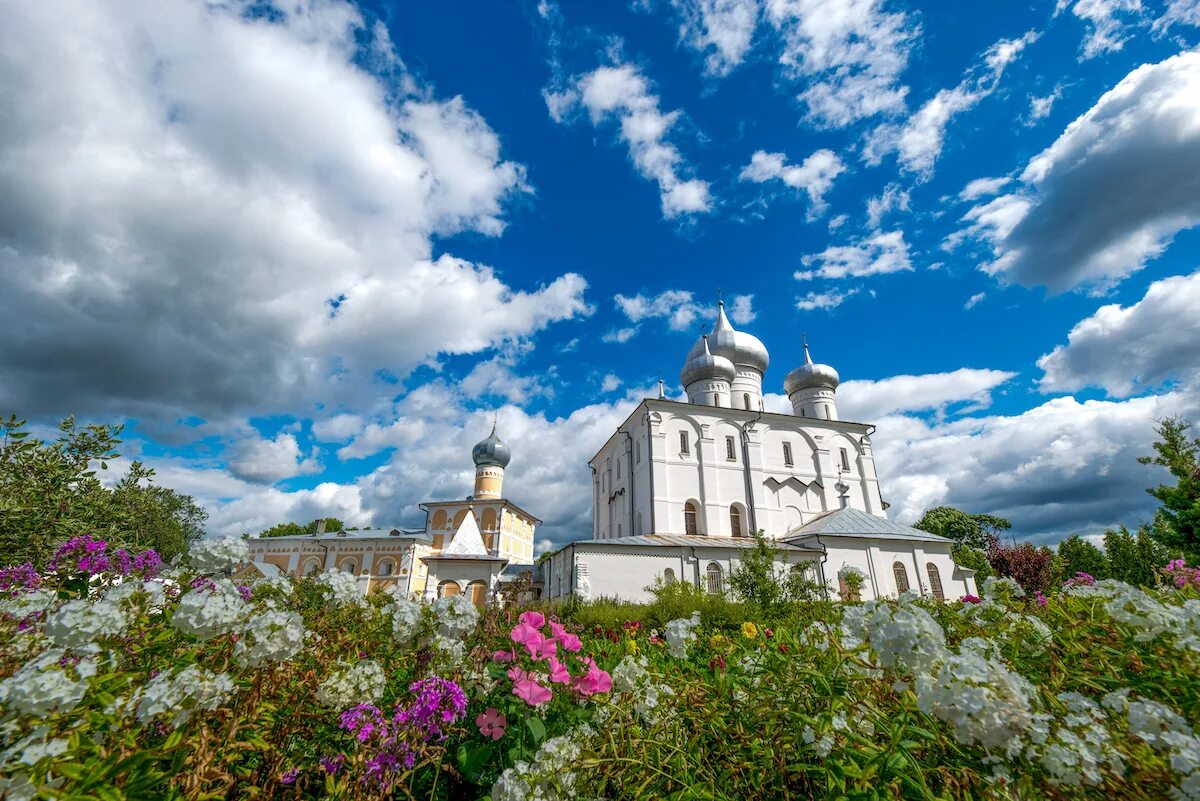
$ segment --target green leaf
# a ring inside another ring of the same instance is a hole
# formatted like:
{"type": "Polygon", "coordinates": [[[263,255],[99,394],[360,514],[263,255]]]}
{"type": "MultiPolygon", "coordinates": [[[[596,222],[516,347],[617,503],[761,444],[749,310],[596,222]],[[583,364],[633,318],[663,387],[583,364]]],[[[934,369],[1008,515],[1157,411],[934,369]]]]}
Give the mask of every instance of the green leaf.
{"type": "Polygon", "coordinates": [[[539,718],[533,717],[526,718],[526,724],[532,735],[535,742],[540,742],[546,737],[546,730],[544,724],[539,718]]]}

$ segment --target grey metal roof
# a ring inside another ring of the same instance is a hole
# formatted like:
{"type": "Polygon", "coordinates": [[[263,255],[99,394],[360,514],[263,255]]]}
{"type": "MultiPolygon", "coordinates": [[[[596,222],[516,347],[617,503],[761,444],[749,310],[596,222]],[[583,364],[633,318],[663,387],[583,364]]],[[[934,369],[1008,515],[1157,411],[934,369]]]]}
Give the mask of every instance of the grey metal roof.
{"type": "MultiPolygon", "coordinates": [[[[747,549],[755,547],[755,539],[748,537],[732,537],[649,534],[603,539],[580,540],[570,543],[570,545],[605,545],[655,547],[729,547],[741,549],[747,549]]],[[[772,544],[780,550],[819,551],[818,549],[776,541],[772,544]]]]}
{"type": "Polygon", "coordinates": [[[844,508],[827,513],[789,532],[783,539],[789,542],[807,539],[818,535],[918,541],[953,542],[947,538],[909,527],[863,511],[851,508],[844,508]]]}
{"type": "Polygon", "coordinates": [[[406,530],[408,529],[392,528],[382,528],[364,529],[352,531],[328,532],[322,534],[281,536],[277,537],[265,537],[251,536],[251,540],[263,542],[272,541],[321,541],[344,540],[385,539],[391,538],[402,539],[412,539],[427,543],[432,543],[432,537],[423,530],[406,530]],[[391,534],[392,530],[399,533],[391,534]]]}
{"type": "Polygon", "coordinates": [[[432,554],[419,557],[423,561],[481,561],[504,562],[509,560],[505,557],[493,556],[489,554],[432,554]]]}
{"type": "Polygon", "coordinates": [[[523,572],[530,572],[534,582],[541,581],[541,564],[533,564],[509,563],[501,569],[501,578],[513,580],[518,579],[523,572]]]}

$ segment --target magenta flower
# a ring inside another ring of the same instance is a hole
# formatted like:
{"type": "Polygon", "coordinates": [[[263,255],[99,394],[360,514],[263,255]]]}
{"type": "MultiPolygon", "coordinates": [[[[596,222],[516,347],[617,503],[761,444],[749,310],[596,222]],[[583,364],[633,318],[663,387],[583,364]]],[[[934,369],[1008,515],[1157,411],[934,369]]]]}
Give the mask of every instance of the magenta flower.
{"type": "Polygon", "coordinates": [[[486,711],[478,716],[475,722],[481,734],[485,737],[489,737],[494,740],[498,740],[505,734],[507,721],[504,715],[494,708],[489,707],[486,711]]]}
{"type": "Polygon", "coordinates": [[[520,614],[518,618],[519,622],[527,625],[535,629],[539,629],[546,624],[545,618],[541,613],[534,611],[527,611],[520,614]]]}
{"type": "Polygon", "coordinates": [[[580,639],[575,635],[566,631],[563,626],[555,622],[550,622],[550,627],[552,634],[554,640],[561,644],[564,650],[572,652],[577,652],[581,650],[582,645],[580,639]]]}
{"type": "Polygon", "coordinates": [[[325,756],[320,759],[320,763],[322,768],[327,774],[336,775],[340,772],[346,760],[345,755],[340,753],[332,757],[325,756]]]}
{"type": "Polygon", "coordinates": [[[600,669],[591,657],[587,657],[584,662],[588,669],[584,675],[576,678],[573,683],[574,689],[585,697],[600,693],[612,691],[612,680],[610,674],[600,669]]]}
{"type": "Polygon", "coordinates": [[[280,782],[285,785],[292,785],[299,776],[299,771],[295,770],[290,770],[281,774],[280,778],[280,782]]]}
{"type": "Polygon", "coordinates": [[[498,650],[492,654],[492,661],[500,663],[505,663],[513,661],[515,658],[515,651],[510,651],[498,650]]]}
{"type": "Polygon", "coordinates": [[[965,603],[977,604],[981,603],[981,599],[975,595],[967,594],[962,596],[961,600],[965,603]]]}
{"type": "Polygon", "coordinates": [[[1067,589],[1076,586],[1094,586],[1096,582],[1095,578],[1086,572],[1078,571],[1075,576],[1065,582],[1062,589],[1067,589]]]}
{"type": "Polygon", "coordinates": [[[40,577],[30,561],[21,565],[0,569],[0,592],[15,594],[31,591],[38,588],[41,582],[40,577]]]}
{"type": "Polygon", "coordinates": [[[1035,596],[1036,601],[1039,605],[1044,607],[1048,605],[1048,600],[1046,596],[1042,593],[1038,591],[1035,596]]]}
{"type": "Polygon", "coordinates": [[[539,706],[550,701],[553,695],[552,691],[548,688],[544,687],[532,678],[526,678],[514,684],[513,694],[520,698],[531,706],[539,706]]]}
{"type": "Polygon", "coordinates": [[[571,680],[570,674],[566,666],[558,661],[556,657],[552,656],[549,659],[549,679],[552,683],[565,684],[569,684],[571,680]]]}
{"type": "Polygon", "coordinates": [[[510,637],[513,642],[526,647],[530,652],[533,655],[545,639],[543,634],[536,628],[531,626],[525,622],[521,622],[511,630],[510,637]]]}
{"type": "Polygon", "coordinates": [[[531,647],[527,642],[527,648],[529,649],[531,657],[536,661],[540,661],[554,658],[557,652],[557,643],[554,638],[543,638],[531,647]]]}

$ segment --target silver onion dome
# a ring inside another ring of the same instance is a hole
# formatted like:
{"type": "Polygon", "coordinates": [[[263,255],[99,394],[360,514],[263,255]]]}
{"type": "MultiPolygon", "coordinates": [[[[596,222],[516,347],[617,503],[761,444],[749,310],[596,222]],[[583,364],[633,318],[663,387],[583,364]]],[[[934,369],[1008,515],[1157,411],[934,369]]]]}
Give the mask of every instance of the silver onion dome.
{"type": "Polygon", "coordinates": [[[689,357],[681,372],[680,379],[682,384],[685,388],[693,382],[701,380],[721,379],[731,383],[736,375],[736,369],[734,365],[729,359],[711,352],[708,343],[708,336],[704,335],[698,344],[699,352],[689,357]]]}
{"type": "Polygon", "coordinates": [[[832,366],[814,363],[811,357],[807,343],[804,344],[805,363],[788,374],[784,382],[785,394],[790,395],[800,390],[812,388],[821,388],[836,389],[840,382],[839,374],[832,366]]]}
{"type": "Polygon", "coordinates": [[[492,430],[488,437],[476,444],[472,450],[472,458],[476,466],[496,466],[502,468],[506,467],[511,459],[511,452],[509,448],[496,434],[496,426],[494,422],[492,430]]]}
{"type": "MultiPolygon", "coordinates": [[[[719,301],[718,316],[713,328],[709,343],[712,353],[726,358],[736,366],[748,366],[760,373],[765,373],[769,365],[769,353],[761,341],[752,334],[734,329],[725,314],[723,301],[719,301]]],[[[688,356],[689,360],[700,354],[702,345],[698,342],[692,349],[688,356]]]]}

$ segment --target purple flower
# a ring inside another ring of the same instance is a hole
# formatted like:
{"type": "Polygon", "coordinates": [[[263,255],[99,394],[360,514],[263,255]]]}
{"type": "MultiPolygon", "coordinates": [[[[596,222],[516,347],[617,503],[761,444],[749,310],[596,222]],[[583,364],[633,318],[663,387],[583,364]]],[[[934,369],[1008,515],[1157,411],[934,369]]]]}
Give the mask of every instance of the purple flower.
{"type": "Polygon", "coordinates": [[[390,739],[387,723],[379,707],[369,704],[361,704],[341,713],[339,725],[341,729],[354,735],[360,743],[365,743],[378,733],[385,739],[390,739]]]}
{"type": "Polygon", "coordinates": [[[1065,582],[1062,589],[1066,589],[1077,586],[1094,586],[1095,581],[1094,577],[1087,573],[1082,571],[1078,571],[1075,576],[1065,582]]]}
{"type": "Polygon", "coordinates": [[[162,569],[163,563],[161,558],[154,549],[148,549],[134,557],[134,570],[146,577],[151,577],[155,575],[162,569]]]}
{"type": "Polygon", "coordinates": [[[445,739],[442,724],[452,724],[461,719],[465,713],[467,702],[464,692],[454,682],[437,677],[429,677],[413,683],[408,689],[417,696],[415,701],[407,707],[397,708],[393,719],[396,724],[414,728],[421,732],[426,742],[445,739]]]}
{"type": "Polygon", "coordinates": [[[40,577],[30,561],[21,565],[0,569],[0,592],[5,592],[13,595],[30,591],[37,589],[41,582],[40,577]]]}
{"type": "Polygon", "coordinates": [[[325,756],[320,759],[320,765],[325,772],[331,775],[337,775],[343,768],[346,758],[344,754],[340,753],[332,757],[325,756]]]}
{"type": "Polygon", "coordinates": [[[127,576],[131,571],[133,567],[133,559],[127,550],[123,549],[118,549],[112,558],[112,564],[116,571],[123,576],[127,576]]]}
{"type": "Polygon", "coordinates": [[[1038,591],[1035,596],[1036,601],[1039,605],[1044,607],[1048,605],[1048,599],[1042,592],[1038,591]]]}
{"type": "Polygon", "coordinates": [[[290,785],[295,782],[299,775],[299,771],[293,769],[282,773],[280,777],[280,782],[285,785],[290,785]]]}
{"type": "Polygon", "coordinates": [[[236,589],[245,601],[249,601],[252,600],[252,591],[250,587],[245,585],[237,585],[236,589]]]}

